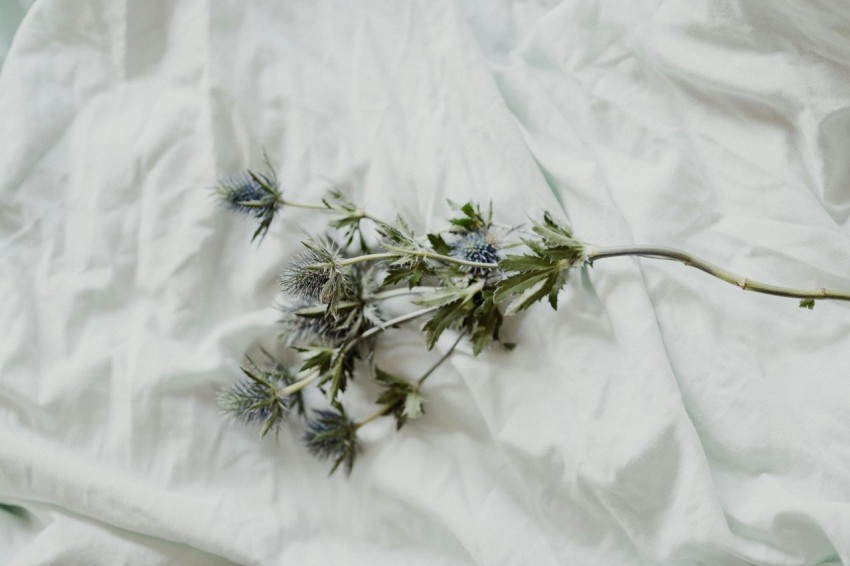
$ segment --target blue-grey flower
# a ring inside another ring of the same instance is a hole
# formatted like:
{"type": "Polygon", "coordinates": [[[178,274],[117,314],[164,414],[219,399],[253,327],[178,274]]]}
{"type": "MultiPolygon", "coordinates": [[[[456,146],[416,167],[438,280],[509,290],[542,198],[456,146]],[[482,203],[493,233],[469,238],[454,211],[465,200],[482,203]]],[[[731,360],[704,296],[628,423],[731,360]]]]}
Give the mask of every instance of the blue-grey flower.
{"type": "Polygon", "coordinates": [[[334,461],[331,474],[344,462],[347,475],[351,472],[358,449],[356,434],[357,426],[341,409],[339,411],[327,410],[314,410],[316,417],[308,423],[308,428],[303,439],[307,447],[312,454],[321,459],[334,461]]]}
{"type": "Polygon", "coordinates": [[[264,237],[282,202],[282,195],[279,183],[273,170],[269,168],[269,174],[259,174],[249,171],[233,176],[221,178],[214,188],[220,200],[229,210],[254,217],[259,221],[259,225],[251,240],[264,237]]]}
{"type": "Polygon", "coordinates": [[[275,362],[273,367],[266,369],[260,368],[251,358],[246,356],[247,367],[242,369],[244,376],[219,396],[219,404],[222,410],[233,419],[246,425],[263,424],[262,436],[266,435],[272,428],[277,428],[293,409],[303,414],[303,401],[300,392],[285,396],[281,394],[283,389],[295,381],[294,375],[283,365],[275,362]]]}
{"type": "Polygon", "coordinates": [[[281,328],[280,337],[287,346],[300,346],[317,344],[328,345],[338,345],[348,332],[343,319],[330,316],[324,307],[303,301],[299,301],[294,304],[279,307],[282,313],[282,317],[279,321],[281,328]]]}
{"type": "MultiPolygon", "coordinates": [[[[475,230],[458,234],[454,240],[450,243],[451,249],[450,255],[455,258],[473,262],[486,263],[498,263],[503,257],[503,253],[499,248],[495,237],[489,232],[485,230],[475,230]]],[[[493,274],[495,270],[482,267],[468,267],[464,267],[473,277],[485,277],[493,274]]]]}

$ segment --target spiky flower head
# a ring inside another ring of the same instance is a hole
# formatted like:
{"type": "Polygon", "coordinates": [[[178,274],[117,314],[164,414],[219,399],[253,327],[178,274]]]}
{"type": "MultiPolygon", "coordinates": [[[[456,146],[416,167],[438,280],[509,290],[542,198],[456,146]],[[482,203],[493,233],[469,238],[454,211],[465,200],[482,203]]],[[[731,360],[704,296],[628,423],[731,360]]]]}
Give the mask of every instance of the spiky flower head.
{"type": "Polygon", "coordinates": [[[340,405],[339,410],[314,410],[316,417],[308,423],[308,429],[303,439],[310,452],[315,456],[323,460],[334,460],[330,474],[334,473],[339,466],[344,463],[346,474],[350,474],[358,449],[356,434],[357,426],[353,421],[349,419],[340,405]]]}
{"type": "Polygon", "coordinates": [[[234,176],[224,177],[215,185],[214,189],[222,204],[230,210],[239,213],[251,216],[260,222],[251,240],[258,238],[262,239],[268,230],[281,203],[282,199],[281,189],[274,170],[269,166],[269,172],[264,174],[247,171],[234,176]]]}
{"type": "Polygon", "coordinates": [[[289,395],[282,394],[285,387],[295,381],[293,374],[284,366],[275,361],[273,366],[264,369],[258,366],[250,357],[246,356],[247,367],[241,368],[244,376],[220,395],[219,404],[222,410],[233,419],[246,425],[263,424],[261,436],[265,436],[271,429],[277,428],[293,409],[303,414],[303,400],[299,391],[289,395]]]}
{"type": "MultiPolygon", "coordinates": [[[[486,263],[498,263],[503,257],[503,253],[499,248],[496,238],[488,231],[481,229],[461,233],[450,243],[451,249],[450,255],[455,258],[473,262],[486,263]]],[[[464,267],[474,277],[485,277],[493,274],[495,270],[482,267],[464,267]]]]}
{"type": "Polygon", "coordinates": [[[332,243],[315,240],[304,241],[306,250],[297,256],[286,268],[280,279],[281,289],[293,299],[309,302],[326,304],[330,314],[335,316],[337,304],[346,298],[352,288],[352,280],[341,264],[340,249],[332,243]]]}
{"type": "Polygon", "coordinates": [[[328,345],[338,345],[348,332],[343,323],[345,321],[332,317],[327,313],[326,308],[302,301],[299,301],[292,305],[279,306],[282,316],[279,322],[281,326],[280,337],[287,346],[319,344],[328,345]]]}

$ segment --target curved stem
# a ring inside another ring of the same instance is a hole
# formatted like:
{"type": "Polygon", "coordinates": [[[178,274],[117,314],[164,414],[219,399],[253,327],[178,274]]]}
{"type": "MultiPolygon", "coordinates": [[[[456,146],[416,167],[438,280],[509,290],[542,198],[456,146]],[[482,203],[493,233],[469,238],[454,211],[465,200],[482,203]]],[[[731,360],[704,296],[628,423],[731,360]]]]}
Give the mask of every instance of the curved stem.
{"type": "MultiPolygon", "coordinates": [[[[378,260],[399,258],[403,256],[415,256],[433,259],[444,262],[467,266],[480,268],[495,269],[499,267],[497,263],[474,262],[439,254],[425,250],[408,251],[389,247],[394,251],[369,254],[347,258],[338,262],[338,266],[346,266],[369,261],[378,260]]],[[[317,264],[317,267],[331,267],[331,264],[317,264]]]]}
{"type": "Polygon", "coordinates": [[[394,326],[410,321],[425,315],[439,308],[444,305],[439,305],[417,310],[394,318],[384,322],[382,325],[373,327],[365,331],[349,344],[349,347],[359,341],[360,341],[394,326]]]}
{"type": "Polygon", "coordinates": [[[418,286],[411,288],[404,287],[402,288],[392,289],[380,292],[367,296],[366,299],[383,300],[404,296],[424,294],[441,289],[443,287],[427,286],[418,286]]]}
{"type": "Polygon", "coordinates": [[[339,261],[338,266],[344,266],[353,265],[359,263],[376,260],[397,258],[399,254],[384,252],[380,253],[366,254],[349,258],[339,261]]]}
{"type": "Polygon", "coordinates": [[[314,209],[329,210],[327,206],[323,203],[308,203],[286,200],[288,199],[279,198],[277,202],[281,205],[286,206],[298,208],[314,209]]]}
{"type": "Polygon", "coordinates": [[[365,211],[361,210],[360,209],[361,217],[361,218],[370,220],[371,221],[376,224],[387,224],[385,221],[370,214],[365,211]]]}
{"type": "Polygon", "coordinates": [[[392,409],[394,405],[388,404],[384,405],[377,411],[365,418],[359,421],[354,424],[355,429],[358,429],[363,426],[375,420],[388,414],[392,409]]]}
{"type": "Polygon", "coordinates": [[[441,307],[441,305],[425,308],[405,314],[386,321],[381,326],[375,326],[367,330],[349,342],[339,354],[344,355],[350,350],[363,340],[399,324],[410,321],[425,315],[441,307]]]}
{"type": "Polygon", "coordinates": [[[824,288],[809,290],[778,286],[764,283],[744,277],[724,269],[712,263],[675,248],[648,246],[628,246],[602,247],[598,248],[588,246],[586,253],[587,261],[594,261],[605,258],[623,256],[635,256],[658,259],[677,261],[687,266],[693,267],[726,282],[737,286],[743,290],[778,296],[806,299],[833,300],[841,300],[850,301],[850,293],[828,290],[824,288]]]}
{"type": "Polygon", "coordinates": [[[462,331],[451,346],[435,364],[424,374],[417,380],[415,387],[418,390],[427,378],[443,363],[447,360],[456,348],[464,336],[462,331]]]}
{"type": "Polygon", "coordinates": [[[286,397],[295,393],[299,391],[314,381],[319,377],[320,373],[314,373],[300,380],[285,387],[278,392],[278,397],[286,397]]]}
{"type": "Polygon", "coordinates": [[[441,261],[471,267],[494,269],[499,267],[497,263],[479,262],[465,260],[435,253],[423,250],[416,253],[416,255],[441,261]]]}

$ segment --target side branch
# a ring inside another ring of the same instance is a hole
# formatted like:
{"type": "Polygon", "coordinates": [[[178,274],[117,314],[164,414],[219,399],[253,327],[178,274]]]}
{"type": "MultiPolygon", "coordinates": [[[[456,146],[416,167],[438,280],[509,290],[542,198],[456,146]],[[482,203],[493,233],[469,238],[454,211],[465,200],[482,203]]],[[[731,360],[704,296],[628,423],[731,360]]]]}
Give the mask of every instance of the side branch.
{"type": "Polygon", "coordinates": [[[809,290],[778,286],[764,283],[743,277],[720,267],[712,263],[677,249],[664,247],[644,246],[589,247],[586,251],[586,259],[591,262],[601,259],[622,256],[632,256],[675,261],[700,270],[723,281],[737,286],[743,290],[778,296],[803,299],[836,300],[850,301],[850,293],[831,290],[824,288],[809,290]]]}

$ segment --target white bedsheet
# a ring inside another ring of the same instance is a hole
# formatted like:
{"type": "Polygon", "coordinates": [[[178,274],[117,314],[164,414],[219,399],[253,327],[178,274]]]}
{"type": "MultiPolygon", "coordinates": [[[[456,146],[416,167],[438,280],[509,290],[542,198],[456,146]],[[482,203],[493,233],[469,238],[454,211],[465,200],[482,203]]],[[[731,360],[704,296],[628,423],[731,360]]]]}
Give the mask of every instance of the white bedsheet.
{"type": "MultiPolygon", "coordinates": [[[[389,421],[364,429],[364,451],[351,476],[332,475],[300,446],[298,429],[283,429],[277,441],[223,421],[214,398],[237,377],[243,351],[259,344],[274,345],[276,275],[297,250],[299,226],[317,227],[321,221],[305,211],[285,210],[260,248],[248,246],[252,223],[219,212],[207,189],[218,175],[261,165],[265,149],[293,199],[314,201],[333,182],[379,215],[400,211],[419,229],[436,229],[447,212],[446,199],[492,201],[499,221],[515,224],[546,209],[570,220],[580,238],[598,244],[652,243],[680,247],[756,279],[797,286],[850,289],[850,9],[845,2],[647,1],[380,1],[38,0],[19,29],[0,79],[0,564],[73,564],[850,564],[850,306],[820,301],[811,313],[787,299],[749,294],[677,264],[627,258],[601,260],[586,275],[574,274],[555,313],[542,304],[509,324],[505,332],[519,347],[472,357],[466,346],[427,384],[427,415],[396,435],[389,421]]],[[[419,336],[399,337],[390,364],[413,375],[440,354],[420,355],[419,336]]],[[[371,398],[351,392],[355,417],[372,412],[371,398]]]]}

